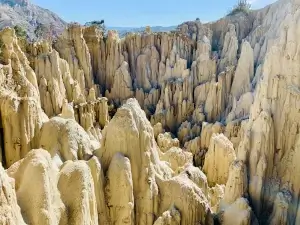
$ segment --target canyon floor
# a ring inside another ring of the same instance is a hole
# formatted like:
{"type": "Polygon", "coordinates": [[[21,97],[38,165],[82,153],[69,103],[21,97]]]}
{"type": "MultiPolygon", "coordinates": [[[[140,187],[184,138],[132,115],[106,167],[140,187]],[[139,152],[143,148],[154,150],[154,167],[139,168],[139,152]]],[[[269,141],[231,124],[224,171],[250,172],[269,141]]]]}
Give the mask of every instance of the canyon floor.
{"type": "Polygon", "coordinates": [[[228,16],[214,22],[203,24],[199,21],[184,22],[173,32],[152,32],[148,29],[141,33],[130,33],[121,39],[116,31],[111,31],[105,36],[94,26],[89,27],[70,24],[55,41],[28,42],[18,38],[13,29],[7,27],[0,31],[0,158],[0,225],[68,225],[119,225],[123,224],[140,225],[200,225],[223,224],[227,225],[290,224],[300,224],[300,74],[300,0],[280,0],[260,10],[228,16]]]}

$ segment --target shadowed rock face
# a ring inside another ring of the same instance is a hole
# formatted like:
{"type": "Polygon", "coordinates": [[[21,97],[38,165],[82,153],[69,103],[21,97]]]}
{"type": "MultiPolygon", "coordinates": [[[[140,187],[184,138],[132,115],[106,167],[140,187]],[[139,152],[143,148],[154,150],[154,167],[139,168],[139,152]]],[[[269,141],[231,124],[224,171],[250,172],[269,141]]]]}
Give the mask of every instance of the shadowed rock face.
{"type": "Polygon", "coordinates": [[[0,168],[1,188],[0,224],[105,224],[135,224],[139,225],[180,224],[188,225],[195,224],[296,224],[300,223],[299,193],[300,188],[299,173],[299,123],[300,119],[299,90],[299,33],[300,2],[295,0],[281,0],[263,9],[251,12],[248,16],[239,14],[232,17],[226,17],[210,24],[201,24],[198,20],[179,25],[178,32],[166,33],[152,33],[148,28],[144,33],[128,35],[120,40],[116,32],[110,30],[105,38],[93,27],[69,26],[56,42],[20,43],[12,29],[7,28],[0,32],[1,47],[0,58],[0,154],[2,164],[0,168]]]}

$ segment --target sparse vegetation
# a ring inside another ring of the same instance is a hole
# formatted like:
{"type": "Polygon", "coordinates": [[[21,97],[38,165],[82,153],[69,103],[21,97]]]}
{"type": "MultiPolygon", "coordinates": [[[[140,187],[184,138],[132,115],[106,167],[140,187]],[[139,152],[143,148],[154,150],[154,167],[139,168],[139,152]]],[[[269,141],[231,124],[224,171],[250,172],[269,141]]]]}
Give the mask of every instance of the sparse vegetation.
{"type": "Polygon", "coordinates": [[[94,26],[98,28],[101,32],[105,33],[106,31],[105,21],[103,20],[99,20],[101,21],[93,21],[85,23],[85,26],[94,26]]]}
{"type": "Polygon", "coordinates": [[[52,40],[54,29],[54,25],[52,24],[47,25],[43,24],[38,24],[34,32],[38,40],[44,39],[49,41],[53,41],[52,40]]]}
{"type": "Polygon", "coordinates": [[[242,13],[249,14],[249,13],[251,10],[251,5],[248,0],[238,0],[237,4],[232,8],[228,14],[228,16],[237,15],[235,14],[242,13]]]}
{"type": "Polygon", "coordinates": [[[21,39],[25,39],[27,38],[27,34],[24,28],[18,25],[14,26],[15,33],[17,37],[21,39]]]}

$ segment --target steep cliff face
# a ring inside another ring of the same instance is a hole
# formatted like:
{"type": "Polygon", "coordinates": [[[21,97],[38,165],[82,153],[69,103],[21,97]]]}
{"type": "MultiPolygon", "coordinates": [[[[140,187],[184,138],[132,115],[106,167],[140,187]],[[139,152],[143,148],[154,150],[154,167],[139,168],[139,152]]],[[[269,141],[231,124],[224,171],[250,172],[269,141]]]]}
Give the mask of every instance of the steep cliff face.
{"type": "Polygon", "coordinates": [[[41,108],[40,97],[36,76],[25,55],[22,51],[19,46],[13,30],[9,29],[6,29],[1,32],[1,41],[3,42],[3,46],[1,50],[1,61],[3,64],[1,68],[1,117],[4,137],[3,138],[4,151],[2,153],[3,162],[8,166],[21,159],[32,149],[37,147],[41,125],[48,119],[41,108]]]}
{"type": "Polygon", "coordinates": [[[300,2],[296,0],[280,0],[272,5],[248,15],[229,16],[210,24],[202,24],[198,21],[185,23],[179,26],[178,32],[166,33],[152,33],[148,30],[143,33],[128,35],[121,39],[113,30],[105,37],[94,27],[69,26],[55,43],[40,42],[20,45],[12,29],[7,28],[0,32],[1,47],[0,62],[0,105],[1,127],[0,131],[2,196],[4,202],[0,208],[0,222],[12,224],[133,224],[141,225],[164,224],[300,224],[299,190],[300,182],[297,176],[299,152],[299,59],[299,26],[300,2]]]}

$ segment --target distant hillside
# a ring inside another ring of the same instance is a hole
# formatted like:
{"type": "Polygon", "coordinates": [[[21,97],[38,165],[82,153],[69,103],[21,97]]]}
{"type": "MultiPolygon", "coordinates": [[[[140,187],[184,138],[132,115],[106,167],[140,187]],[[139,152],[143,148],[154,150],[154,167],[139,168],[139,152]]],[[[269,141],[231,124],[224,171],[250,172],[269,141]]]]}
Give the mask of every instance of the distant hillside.
{"type": "Polygon", "coordinates": [[[0,29],[4,28],[4,27],[8,26],[12,27],[13,26],[18,25],[24,28],[27,32],[29,39],[35,39],[34,30],[38,24],[42,24],[46,25],[53,24],[54,32],[57,34],[63,31],[66,24],[61,18],[54,13],[48,10],[35,5],[31,3],[27,0],[0,0],[0,29]]]}
{"type": "MultiPolygon", "coordinates": [[[[59,34],[63,31],[67,24],[66,22],[62,20],[59,16],[47,9],[38,6],[33,4],[28,0],[0,0],[0,30],[7,26],[12,27],[18,25],[25,29],[27,33],[29,39],[36,39],[34,32],[38,24],[48,25],[52,24],[54,29],[55,34],[59,34]]],[[[145,31],[145,27],[107,27],[108,30],[118,30],[120,38],[123,37],[130,32],[137,33],[145,31]]],[[[160,26],[154,26],[150,28],[154,32],[165,32],[169,31],[176,30],[177,26],[170,26],[166,27],[160,26]]]]}
{"type": "MultiPolygon", "coordinates": [[[[135,33],[143,32],[145,29],[145,27],[112,27],[107,27],[107,29],[112,30],[117,30],[119,32],[119,36],[122,37],[126,35],[126,33],[132,32],[135,33]]],[[[166,32],[174,30],[176,30],[177,26],[170,26],[166,27],[160,26],[154,26],[150,29],[154,32],[166,32]]]]}

